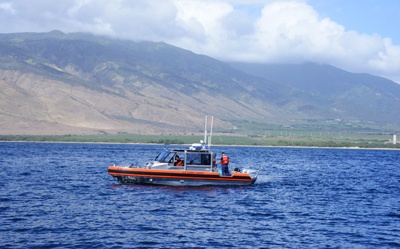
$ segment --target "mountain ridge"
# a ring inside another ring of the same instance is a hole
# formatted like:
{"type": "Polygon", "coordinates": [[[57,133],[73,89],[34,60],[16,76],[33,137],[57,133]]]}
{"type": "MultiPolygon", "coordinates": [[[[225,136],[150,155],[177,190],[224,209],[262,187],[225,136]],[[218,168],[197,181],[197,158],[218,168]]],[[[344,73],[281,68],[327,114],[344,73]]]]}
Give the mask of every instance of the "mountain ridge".
{"type": "MultiPolygon", "coordinates": [[[[141,134],[201,132],[204,116],[211,114],[215,116],[216,131],[227,132],[235,130],[235,121],[284,124],[292,120],[321,119],[363,119],[375,122],[389,122],[400,123],[399,111],[393,107],[400,103],[400,86],[388,85],[388,80],[374,76],[356,75],[331,67],[314,77],[327,80],[330,72],[335,71],[346,80],[335,79],[333,88],[337,93],[320,88],[314,81],[306,80],[310,75],[301,74],[301,64],[297,70],[278,70],[272,66],[262,65],[261,70],[270,74],[256,73],[257,65],[249,65],[254,69],[249,71],[244,64],[235,64],[224,62],[161,42],[135,42],[79,33],[64,34],[60,30],[47,33],[0,34],[0,84],[1,88],[0,111],[2,134],[82,134],[128,132],[141,134]],[[348,86],[347,79],[353,77],[363,83],[358,86],[353,83],[348,86]],[[297,81],[289,79],[290,73],[297,81]],[[340,87],[347,87],[340,92],[340,87]]],[[[315,64],[306,65],[313,68],[309,73],[315,76],[315,64]]]]}

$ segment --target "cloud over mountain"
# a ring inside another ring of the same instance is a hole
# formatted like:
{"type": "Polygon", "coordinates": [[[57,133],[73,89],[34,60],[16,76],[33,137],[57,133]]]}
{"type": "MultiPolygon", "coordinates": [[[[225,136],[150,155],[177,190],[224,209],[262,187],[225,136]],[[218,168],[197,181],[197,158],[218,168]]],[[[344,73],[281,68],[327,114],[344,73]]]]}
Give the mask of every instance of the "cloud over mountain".
{"type": "Polygon", "coordinates": [[[273,0],[255,1],[219,0],[215,1],[201,0],[148,0],[126,1],[87,0],[65,1],[40,0],[28,3],[22,0],[0,1],[0,22],[9,24],[1,27],[0,32],[45,32],[56,29],[66,32],[75,32],[80,31],[110,35],[115,37],[136,40],[162,41],[203,54],[227,61],[265,62],[276,63],[298,63],[309,61],[331,64],[355,72],[365,72],[387,77],[400,83],[400,46],[393,43],[391,39],[377,34],[366,34],[347,29],[342,25],[322,16],[309,4],[303,0],[295,0],[277,1],[273,0]]]}

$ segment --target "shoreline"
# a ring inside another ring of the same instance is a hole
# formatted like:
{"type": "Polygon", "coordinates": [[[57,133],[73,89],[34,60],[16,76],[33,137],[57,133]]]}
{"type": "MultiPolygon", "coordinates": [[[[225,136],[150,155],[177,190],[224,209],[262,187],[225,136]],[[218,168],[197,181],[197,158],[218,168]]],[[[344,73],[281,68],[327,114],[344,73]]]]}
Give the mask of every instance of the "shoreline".
{"type": "MultiPolygon", "coordinates": [[[[400,150],[400,148],[371,147],[360,147],[354,146],[350,147],[340,146],[334,146],[330,147],[326,146],[292,146],[270,145],[250,145],[228,144],[217,144],[215,145],[210,145],[213,147],[247,147],[270,148],[276,148],[299,149],[335,149],[358,150],[400,150]]],[[[0,143],[47,143],[70,144],[105,144],[124,145],[122,144],[131,145],[140,145],[161,146],[161,145],[168,146],[189,146],[192,144],[172,144],[154,143],[132,142],[111,142],[79,141],[32,141],[10,140],[0,140],[0,143]]]]}

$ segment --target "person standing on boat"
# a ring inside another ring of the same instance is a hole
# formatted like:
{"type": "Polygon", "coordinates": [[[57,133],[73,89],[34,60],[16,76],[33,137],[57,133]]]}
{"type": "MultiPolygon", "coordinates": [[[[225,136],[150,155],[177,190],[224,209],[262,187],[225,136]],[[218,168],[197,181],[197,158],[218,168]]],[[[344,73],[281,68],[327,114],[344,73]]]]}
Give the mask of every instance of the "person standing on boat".
{"type": "Polygon", "coordinates": [[[230,175],[229,170],[229,157],[224,153],[226,152],[222,152],[221,158],[220,162],[222,171],[222,176],[228,176],[230,175]]]}

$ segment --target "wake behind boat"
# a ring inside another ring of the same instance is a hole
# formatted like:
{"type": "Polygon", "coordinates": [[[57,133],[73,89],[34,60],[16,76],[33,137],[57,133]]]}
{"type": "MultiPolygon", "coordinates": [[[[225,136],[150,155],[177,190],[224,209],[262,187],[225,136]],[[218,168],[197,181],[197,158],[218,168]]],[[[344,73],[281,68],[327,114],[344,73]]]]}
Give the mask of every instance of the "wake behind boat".
{"type": "MultiPolygon", "coordinates": [[[[198,144],[194,144],[187,149],[177,149],[165,150],[159,154],[156,158],[148,162],[142,166],[109,166],[107,173],[114,177],[120,182],[126,184],[144,184],[159,185],[182,186],[193,186],[216,185],[222,186],[227,185],[252,185],[257,179],[259,170],[249,168],[237,169],[231,171],[229,176],[223,176],[216,164],[216,154],[211,150],[209,145],[202,141],[198,144]]],[[[207,131],[205,131],[205,141],[207,138],[207,131]]],[[[209,141],[212,139],[210,135],[209,141]]]]}

